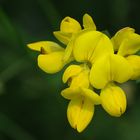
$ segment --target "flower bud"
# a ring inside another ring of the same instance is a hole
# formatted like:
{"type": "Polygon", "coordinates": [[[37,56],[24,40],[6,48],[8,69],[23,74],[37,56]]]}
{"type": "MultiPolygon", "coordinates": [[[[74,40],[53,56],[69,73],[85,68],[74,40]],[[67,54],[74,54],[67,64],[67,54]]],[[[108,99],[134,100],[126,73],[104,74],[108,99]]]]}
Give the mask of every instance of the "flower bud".
{"type": "Polygon", "coordinates": [[[126,108],[126,97],[124,91],[119,87],[113,84],[110,84],[101,91],[101,102],[102,106],[105,110],[107,112],[112,116],[118,117],[122,115],[125,112],[126,108]]]}
{"type": "Polygon", "coordinates": [[[70,17],[65,17],[62,21],[60,27],[60,31],[67,33],[75,33],[81,30],[81,26],[80,26],[79,22],[74,19],[70,17]]]}

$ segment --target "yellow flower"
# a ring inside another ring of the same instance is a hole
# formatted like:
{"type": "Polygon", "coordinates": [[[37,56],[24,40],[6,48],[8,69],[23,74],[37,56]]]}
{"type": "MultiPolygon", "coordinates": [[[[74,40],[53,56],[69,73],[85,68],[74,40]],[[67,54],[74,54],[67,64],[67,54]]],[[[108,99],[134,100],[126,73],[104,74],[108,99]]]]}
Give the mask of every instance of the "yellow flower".
{"type": "MultiPolygon", "coordinates": [[[[117,51],[121,48],[119,47],[123,47],[125,45],[125,47],[130,47],[129,43],[131,42],[130,37],[133,38],[131,36],[136,34],[134,32],[136,31],[134,29],[129,27],[126,27],[122,29],[117,32],[111,39],[111,40],[113,44],[114,50],[117,51]],[[128,43],[129,46],[128,46],[124,44],[128,43]]],[[[127,51],[126,49],[125,51],[127,51]]],[[[123,51],[122,53],[124,53],[123,51]]]]}
{"type": "Polygon", "coordinates": [[[80,26],[79,22],[74,19],[70,17],[65,17],[62,21],[60,25],[60,31],[63,32],[68,33],[72,33],[72,34],[77,32],[81,30],[81,26],[80,26]]]}
{"type": "MultiPolygon", "coordinates": [[[[79,22],[76,20],[70,17],[66,17],[61,21],[60,26],[60,31],[55,31],[53,32],[55,37],[61,42],[65,44],[68,44],[72,37],[74,35],[82,30],[82,28],[79,22]]],[[[83,25],[84,29],[89,29],[96,30],[96,27],[94,22],[90,15],[86,14],[84,14],[83,19],[83,25]]]]}
{"type": "Polygon", "coordinates": [[[89,90],[90,85],[89,80],[89,69],[87,66],[83,65],[80,66],[76,65],[70,65],[65,71],[63,75],[63,81],[64,83],[67,82],[69,83],[69,88],[64,89],[61,93],[61,95],[65,98],[70,100],[67,111],[67,114],[68,120],[72,128],[77,129],[78,132],[82,132],[87,126],[90,122],[94,114],[94,105],[96,104],[100,104],[100,96],[90,89],[89,90]]]}
{"type": "Polygon", "coordinates": [[[105,95],[101,97],[101,103],[103,107],[106,111],[113,116],[119,116],[117,111],[114,110],[120,110],[120,106],[116,105],[119,103],[114,102],[116,100],[121,104],[119,105],[123,104],[121,113],[120,116],[125,110],[126,106],[124,100],[119,100],[119,99],[124,91],[120,90],[117,89],[121,89],[120,88],[116,86],[112,88],[112,86],[107,86],[114,82],[123,83],[130,79],[133,73],[132,69],[130,65],[126,59],[122,56],[114,54],[113,50],[113,46],[110,39],[104,34],[100,32],[96,31],[89,30],[87,31],[83,31],[78,34],[73,43],[74,47],[73,51],[74,57],[78,62],[82,62],[86,64],[91,68],[90,72],[89,73],[89,77],[90,83],[94,88],[101,89],[101,95],[105,95]],[[107,104],[113,108],[111,109],[113,110],[105,109],[107,108],[106,104],[107,104]],[[114,96],[113,98],[112,95],[114,93],[120,95],[120,97],[114,96]],[[110,92],[113,88],[114,92],[113,93],[110,92]],[[112,104],[113,101],[115,105],[113,107],[112,104]]]}
{"type": "Polygon", "coordinates": [[[140,50],[140,35],[136,34],[134,29],[132,28],[126,27],[122,29],[117,32],[112,38],[113,39],[111,39],[114,45],[114,48],[116,52],[117,50],[117,54],[123,56],[127,56],[133,54],[134,54],[138,51],[140,50]]]}
{"type": "Polygon", "coordinates": [[[101,95],[100,93],[102,107],[112,116],[118,117],[120,116],[125,112],[126,108],[126,97],[124,91],[119,87],[114,84],[110,83],[112,84],[107,85],[104,89],[101,90],[101,95]]]}
{"type": "Polygon", "coordinates": [[[104,34],[98,31],[89,30],[85,30],[81,32],[80,32],[77,36],[73,42],[74,49],[73,50],[73,54],[76,61],[81,62],[86,62],[92,64],[97,60],[104,55],[108,54],[109,53],[113,53],[113,46],[109,38],[104,34]]]}
{"type": "Polygon", "coordinates": [[[66,63],[63,62],[62,59],[64,55],[64,49],[56,43],[55,42],[47,41],[39,41],[41,42],[37,42],[26,45],[31,49],[35,51],[39,51],[40,53],[38,57],[38,66],[44,71],[48,73],[55,73],[61,70],[66,63]]]}
{"type": "MultiPolygon", "coordinates": [[[[67,45],[66,49],[65,50],[65,54],[63,58],[63,61],[68,61],[68,60],[72,55],[73,57],[73,51],[74,47],[73,45],[73,41],[77,36],[78,33],[82,31],[82,27],[81,27],[79,22],[74,19],[70,17],[65,17],[62,21],[60,25],[60,31],[57,31],[53,32],[55,37],[61,42],[67,45]]],[[[90,15],[86,14],[84,14],[83,19],[83,24],[84,30],[96,30],[96,26],[93,20],[90,15]]]]}
{"type": "Polygon", "coordinates": [[[136,79],[140,78],[140,56],[136,56],[132,55],[134,54],[140,50],[140,35],[135,33],[135,30],[133,28],[127,27],[125,28],[124,28],[120,30],[116,33],[112,39],[111,39],[114,45],[114,48],[118,55],[124,56],[128,61],[133,69],[133,74],[131,78],[132,80],[136,80],[136,79]]]}
{"type": "Polygon", "coordinates": [[[109,54],[102,57],[96,61],[91,69],[90,76],[90,81],[93,86],[98,89],[102,89],[103,88],[109,83],[113,81],[120,83],[123,83],[129,80],[131,77],[133,73],[131,66],[125,58],[121,56],[114,54],[109,54]]]}
{"type": "Polygon", "coordinates": [[[97,60],[91,70],[90,75],[90,81],[93,86],[98,89],[101,89],[101,95],[100,93],[101,99],[101,103],[103,107],[110,115],[118,117],[119,116],[123,114],[126,108],[126,100],[125,95],[122,89],[112,83],[114,82],[123,83],[130,79],[133,73],[131,66],[125,58],[121,56],[114,54],[109,54],[97,60]]]}
{"type": "Polygon", "coordinates": [[[55,37],[67,47],[65,49],[58,45],[57,43],[49,41],[42,41],[29,44],[28,45],[29,48],[35,51],[39,51],[40,53],[38,57],[38,66],[44,71],[48,73],[55,73],[61,70],[66,64],[72,60],[76,60],[81,65],[71,65],[67,67],[64,73],[62,78],[63,82],[68,84],[68,87],[61,91],[61,95],[66,99],[70,100],[68,105],[67,112],[67,117],[70,124],[72,128],[76,129],[78,132],[82,132],[88,125],[92,119],[94,114],[95,105],[99,105],[101,104],[105,111],[112,116],[119,117],[125,112],[127,104],[126,97],[124,92],[116,83],[120,84],[132,79],[134,80],[140,78],[140,56],[134,54],[140,50],[140,35],[136,34],[134,29],[127,27],[120,30],[110,39],[103,33],[96,30],[96,26],[91,16],[86,13],[83,17],[83,29],[78,21],[70,17],[65,17],[61,22],[60,26],[60,30],[53,32],[55,37]],[[93,88],[100,89],[100,96],[94,92],[93,88]]]}
{"type": "Polygon", "coordinates": [[[72,35],[80,31],[81,29],[80,23],[74,19],[70,17],[65,17],[61,22],[60,27],[60,31],[57,31],[53,32],[55,37],[61,42],[67,45],[70,41],[70,40],[72,37],[72,35]]]}
{"type": "MultiPolygon", "coordinates": [[[[113,98],[108,98],[108,100],[106,100],[107,98],[105,97],[112,97],[111,91],[112,87],[110,86],[109,85],[106,91],[106,86],[114,81],[121,83],[125,82],[131,78],[133,72],[131,67],[127,60],[124,57],[114,54],[113,50],[113,46],[110,39],[104,34],[100,32],[91,30],[86,30],[84,31],[83,31],[78,34],[73,42],[74,47],[73,52],[74,57],[76,61],[85,63],[91,69],[89,73],[90,84],[94,87],[98,89],[102,89],[101,95],[105,95],[101,97],[103,98],[101,103],[103,107],[106,111],[113,116],[119,116],[117,111],[115,112],[110,111],[106,109],[106,105],[108,104],[108,106],[112,106],[113,111],[114,110],[118,107],[119,109],[119,107],[116,102],[116,106],[114,106],[110,105],[110,103],[115,101],[115,99],[113,98]],[[110,93],[109,95],[107,94],[110,93]]],[[[123,92],[120,92],[119,87],[116,88],[112,88],[114,89],[114,94],[119,95],[123,92]]],[[[124,105],[124,109],[122,106],[122,111],[121,115],[123,113],[126,107],[124,105]]],[[[126,104],[121,102],[125,100],[120,100],[120,104],[126,104]]],[[[119,103],[119,97],[117,100],[118,100],[119,103]]]]}

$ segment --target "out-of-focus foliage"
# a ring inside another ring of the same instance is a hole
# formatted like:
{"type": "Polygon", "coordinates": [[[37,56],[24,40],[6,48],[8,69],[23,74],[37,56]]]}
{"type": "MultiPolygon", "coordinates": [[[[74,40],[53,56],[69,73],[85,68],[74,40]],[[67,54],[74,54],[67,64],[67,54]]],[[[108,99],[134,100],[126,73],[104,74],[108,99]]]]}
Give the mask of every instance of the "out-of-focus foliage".
{"type": "Polygon", "coordinates": [[[62,73],[58,73],[54,75],[49,75],[40,70],[37,66],[36,59],[37,54],[29,50],[26,46],[27,43],[43,40],[55,40],[51,31],[58,30],[61,19],[66,16],[70,16],[80,21],[81,21],[83,14],[87,12],[93,17],[98,29],[101,30],[108,30],[112,36],[118,29],[127,26],[135,28],[136,32],[140,34],[140,20],[139,9],[140,1],[136,0],[131,1],[129,0],[97,0],[89,1],[85,0],[81,1],[69,0],[22,0],[24,1],[16,0],[1,0],[0,3],[0,140],[53,140],[57,139],[74,140],[106,140],[110,139],[117,140],[140,140],[140,108],[139,110],[140,102],[139,103],[140,97],[139,93],[140,89],[140,81],[127,83],[122,87],[126,90],[129,104],[128,105],[127,112],[120,118],[113,118],[103,111],[100,106],[96,106],[96,112],[93,120],[89,127],[83,133],[79,134],[72,129],[70,127],[67,121],[66,114],[67,103],[60,95],[60,91],[64,88],[61,79],[62,73]]]}

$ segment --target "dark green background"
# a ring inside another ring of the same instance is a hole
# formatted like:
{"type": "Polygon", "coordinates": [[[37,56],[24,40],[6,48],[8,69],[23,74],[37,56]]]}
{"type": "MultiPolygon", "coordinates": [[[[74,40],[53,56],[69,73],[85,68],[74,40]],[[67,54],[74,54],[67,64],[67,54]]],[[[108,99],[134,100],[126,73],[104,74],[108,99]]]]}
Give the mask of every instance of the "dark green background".
{"type": "Polygon", "coordinates": [[[128,26],[135,28],[137,33],[140,33],[140,0],[59,0],[0,0],[0,140],[76,140],[133,140],[140,140],[140,102],[139,89],[140,83],[138,82],[132,81],[122,86],[127,92],[129,103],[126,113],[121,118],[114,118],[110,116],[99,106],[96,106],[95,115],[92,121],[85,131],[80,134],[71,128],[67,121],[66,115],[67,103],[69,102],[61,97],[60,92],[64,87],[64,86],[61,80],[62,72],[52,75],[48,75],[39,69],[36,62],[37,53],[33,52],[26,47],[27,43],[43,40],[55,40],[51,31],[59,30],[59,25],[62,19],[66,16],[70,16],[77,19],[82,23],[82,17],[84,13],[88,13],[93,17],[99,31],[107,29],[112,36],[118,29],[128,26]]]}

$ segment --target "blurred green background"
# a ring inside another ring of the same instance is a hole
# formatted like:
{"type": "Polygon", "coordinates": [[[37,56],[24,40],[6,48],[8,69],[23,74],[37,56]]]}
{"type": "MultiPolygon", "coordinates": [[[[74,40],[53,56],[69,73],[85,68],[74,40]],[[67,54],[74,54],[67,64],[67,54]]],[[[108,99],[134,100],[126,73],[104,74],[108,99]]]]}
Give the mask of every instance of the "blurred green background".
{"type": "Polygon", "coordinates": [[[95,115],[92,121],[85,131],[80,134],[71,128],[67,121],[66,112],[68,101],[67,101],[61,97],[60,92],[64,87],[64,86],[61,80],[62,72],[53,75],[49,75],[40,70],[37,65],[36,60],[37,53],[33,52],[26,47],[27,43],[43,40],[55,40],[51,31],[59,30],[59,25],[62,19],[66,16],[70,16],[77,19],[82,23],[82,17],[84,13],[89,13],[93,18],[99,30],[108,30],[112,36],[117,30],[123,27],[128,26],[135,28],[137,33],[140,33],[140,7],[139,9],[140,1],[138,0],[91,0],[41,0],[0,0],[0,140],[69,140],[111,140],[109,139],[118,140],[140,140],[140,94],[139,96],[140,84],[138,80],[137,82],[132,81],[122,86],[127,92],[129,103],[126,113],[121,118],[114,118],[110,116],[99,106],[96,106],[95,115]]]}

